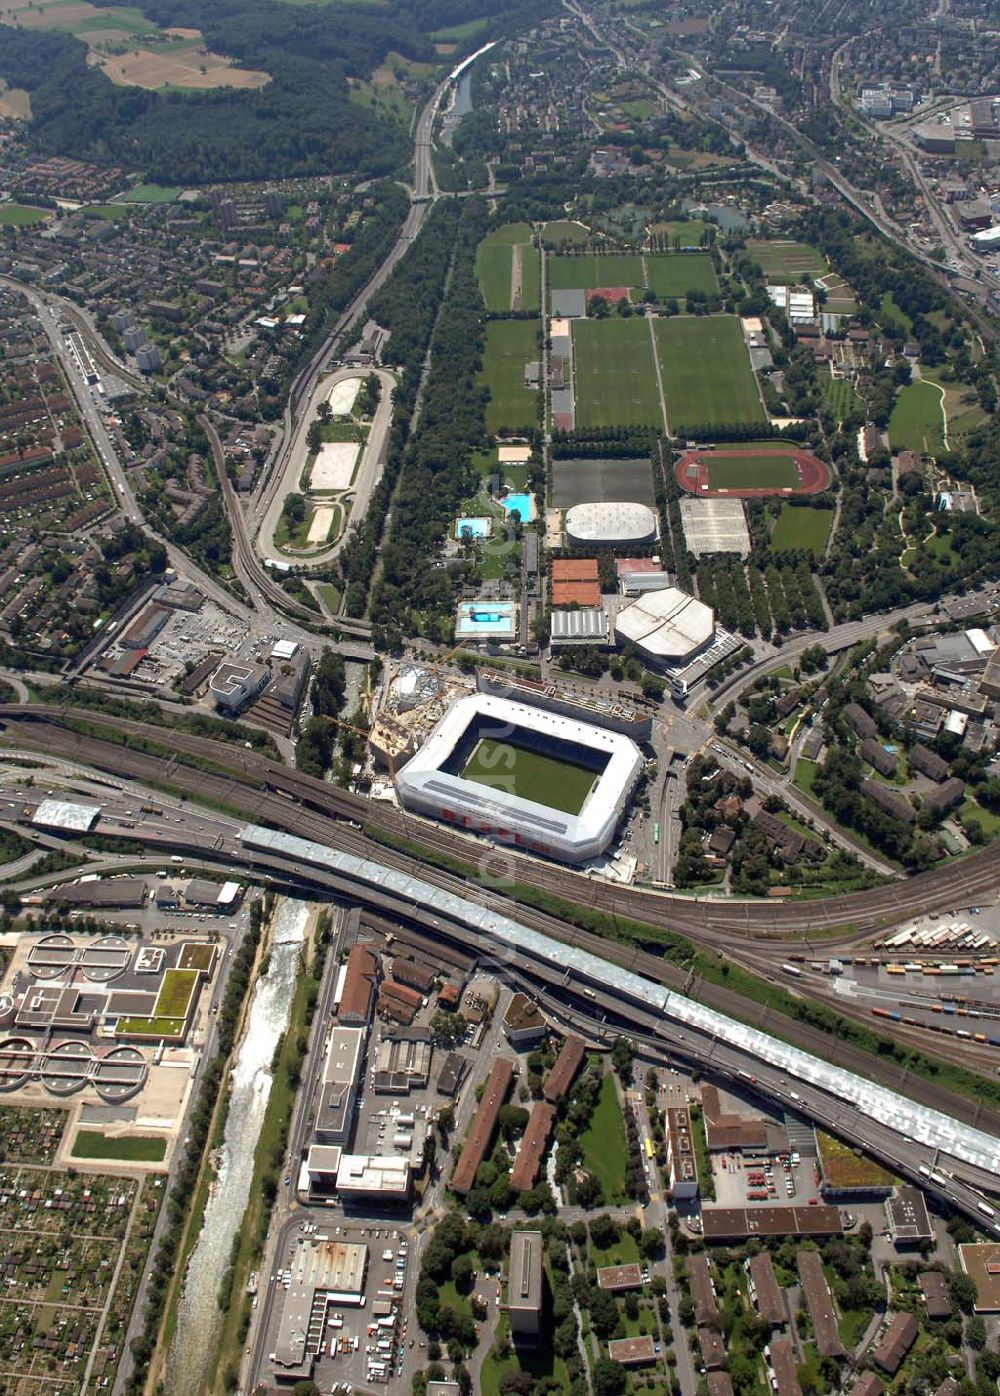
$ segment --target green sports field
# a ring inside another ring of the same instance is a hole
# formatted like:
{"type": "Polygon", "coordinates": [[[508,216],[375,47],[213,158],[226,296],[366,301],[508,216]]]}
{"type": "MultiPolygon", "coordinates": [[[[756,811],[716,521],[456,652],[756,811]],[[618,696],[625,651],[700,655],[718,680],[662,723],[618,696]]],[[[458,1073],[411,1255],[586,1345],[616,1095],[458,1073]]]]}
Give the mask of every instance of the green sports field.
{"type": "Polygon", "coordinates": [[[648,323],[642,318],[602,320],[577,320],[573,322],[576,423],[578,427],[631,426],[663,427],[663,418],[659,398],[648,323]]]}
{"type": "Polygon", "coordinates": [[[547,272],[550,290],[587,289],[618,287],[642,288],[644,284],[642,257],[637,254],[621,254],[597,255],[588,253],[574,256],[552,256],[548,259],[547,272]]]}
{"type": "Polygon", "coordinates": [[[909,449],[919,453],[938,455],[944,448],[943,434],[942,399],[941,392],[930,382],[918,381],[905,386],[897,397],[888,424],[889,437],[893,450],[909,449]]]}
{"type": "Polygon", "coordinates": [[[521,309],[539,310],[540,282],[539,254],[531,244],[532,229],[527,223],[506,224],[492,231],[478,246],[476,260],[476,272],[487,310],[493,313],[504,313],[511,310],[512,270],[516,247],[520,248],[522,271],[522,288],[521,309]]]}
{"type": "Polygon", "coordinates": [[[36,225],[52,215],[49,210],[29,206],[14,204],[0,204],[0,226],[20,227],[36,225]]]}
{"type": "Polygon", "coordinates": [[[673,253],[645,256],[649,285],[660,297],[683,297],[690,291],[700,291],[712,294],[718,291],[718,283],[710,255],[700,253],[673,253]]]}
{"type": "Polygon", "coordinates": [[[751,240],[747,241],[747,252],[759,264],[766,278],[775,281],[794,282],[824,275],[829,269],[825,257],[816,249],[804,243],[793,241],[751,240]]]}
{"type": "Polygon", "coordinates": [[[579,813],[597,777],[597,773],[568,761],[562,761],[511,743],[490,738],[482,738],[477,744],[461,774],[464,779],[575,815],[579,813]]]}
{"type": "Polygon", "coordinates": [[[807,506],[794,506],[786,502],[782,504],[781,511],[772,531],[769,546],[774,552],[810,549],[816,558],[822,556],[828,539],[833,518],[832,510],[815,508],[807,506]]]}
{"type": "Polygon", "coordinates": [[[779,453],[772,454],[762,453],[737,457],[720,457],[708,456],[708,481],[710,489],[733,489],[748,488],[773,489],[794,488],[798,481],[798,474],[793,460],[788,455],[779,453]]]}
{"type": "Polygon", "coordinates": [[[524,370],[527,363],[539,358],[538,335],[540,326],[538,320],[496,320],[487,323],[484,365],[479,380],[489,388],[491,396],[486,408],[486,430],[491,433],[503,429],[531,428],[537,423],[540,398],[539,390],[524,387],[524,370]]]}
{"type": "Polygon", "coordinates": [[[722,425],[763,423],[765,419],[739,321],[733,316],[659,318],[653,322],[671,429],[722,425]]]}

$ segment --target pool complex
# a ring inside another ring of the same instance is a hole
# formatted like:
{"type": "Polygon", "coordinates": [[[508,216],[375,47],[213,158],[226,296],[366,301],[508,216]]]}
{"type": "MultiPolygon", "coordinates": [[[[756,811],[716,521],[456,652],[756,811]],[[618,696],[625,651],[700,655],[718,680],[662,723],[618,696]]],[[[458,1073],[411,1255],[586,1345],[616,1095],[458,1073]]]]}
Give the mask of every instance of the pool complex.
{"type": "Polygon", "coordinates": [[[455,529],[455,538],[460,541],[466,536],[476,539],[488,537],[491,531],[492,521],[489,517],[463,517],[456,520],[455,529]]]}
{"type": "Polygon", "coordinates": [[[486,603],[466,602],[459,607],[456,630],[459,636],[512,636],[515,628],[515,609],[513,603],[486,603]]]}
{"type": "Polygon", "coordinates": [[[535,516],[534,497],[530,494],[526,493],[508,494],[502,501],[502,506],[508,515],[515,509],[518,513],[522,523],[531,522],[535,516]]]}

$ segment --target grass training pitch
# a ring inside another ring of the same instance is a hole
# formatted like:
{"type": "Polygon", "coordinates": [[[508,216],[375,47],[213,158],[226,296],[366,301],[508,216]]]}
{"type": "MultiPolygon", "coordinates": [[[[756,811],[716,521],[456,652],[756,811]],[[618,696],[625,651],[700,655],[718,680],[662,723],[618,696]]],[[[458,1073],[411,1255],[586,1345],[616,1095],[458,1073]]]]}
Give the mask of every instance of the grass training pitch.
{"type": "Polygon", "coordinates": [[[574,815],[579,813],[597,777],[594,771],[569,761],[559,760],[505,740],[482,738],[477,744],[461,773],[463,779],[574,815]]]}
{"type": "Polygon", "coordinates": [[[816,558],[821,557],[825,549],[833,519],[832,510],[782,503],[781,511],[772,531],[769,546],[773,552],[804,550],[810,550],[816,558]]]}
{"type": "Polygon", "coordinates": [[[709,428],[726,424],[751,424],[764,421],[764,413],[759,400],[756,383],[738,319],[731,315],[704,317],[673,317],[656,319],[654,327],[666,399],[667,413],[671,429],[709,428]]]}
{"type": "Polygon", "coordinates": [[[73,1158],[145,1163],[162,1162],[166,1152],[166,1139],[151,1136],[129,1137],[111,1137],[98,1130],[80,1129],[74,1141],[71,1152],[73,1158]]]}
{"type": "Polygon", "coordinates": [[[648,255],[645,260],[650,288],[661,298],[682,298],[689,292],[704,292],[713,295],[719,288],[711,256],[703,253],[672,253],[670,254],[648,255]]]}
{"type": "Polygon", "coordinates": [[[494,230],[479,244],[476,257],[476,274],[487,310],[492,313],[505,313],[512,309],[538,310],[540,294],[540,271],[538,250],[531,245],[532,230],[527,223],[507,224],[494,230]],[[519,265],[521,271],[519,303],[514,305],[514,266],[519,265]]]}
{"type": "Polygon", "coordinates": [[[824,275],[830,270],[822,252],[806,244],[794,241],[748,240],[747,252],[757,262],[768,279],[774,281],[794,282],[824,275]]]}
{"type": "Polygon", "coordinates": [[[590,289],[609,287],[629,287],[640,288],[644,286],[643,259],[639,254],[620,254],[598,255],[589,253],[573,256],[553,256],[548,259],[547,273],[550,290],[590,289]]]}
{"type": "Polygon", "coordinates": [[[644,318],[613,318],[604,320],[576,320],[573,325],[576,422],[578,427],[629,426],[662,427],[663,421],[648,325],[644,318]]]}
{"type": "Polygon", "coordinates": [[[930,382],[918,381],[908,385],[899,393],[889,419],[888,428],[892,450],[907,449],[936,456],[944,450],[942,406],[942,393],[930,382]]]}
{"type": "Polygon", "coordinates": [[[0,204],[0,226],[19,227],[34,226],[52,216],[49,210],[17,204],[0,204]]]}
{"type": "Polygon", "coordinates": [[[532,428],[538,421],[540,396],[539,390],[525,386],[525,366],[539,357],[538,336],[540,326],[538,320],[498,320],[487,323],[484,363],[479,380],[489,388],[491,397],[485,412],[487,431],[491,433],[502,429],[532,428]]]}

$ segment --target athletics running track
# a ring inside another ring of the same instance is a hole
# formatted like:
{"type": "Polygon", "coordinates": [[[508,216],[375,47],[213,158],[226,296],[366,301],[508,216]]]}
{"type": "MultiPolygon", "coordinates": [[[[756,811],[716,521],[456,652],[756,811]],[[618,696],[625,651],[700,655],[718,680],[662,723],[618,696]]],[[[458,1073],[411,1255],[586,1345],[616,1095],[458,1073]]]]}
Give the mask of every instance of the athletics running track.
{"type": "Polygon", "coordinates": [[[684,453],[675,466],[675,476],[682,490],[701,497],[741,497],[786,496],[794,494],[809,495],[821,493],[829,487],[831,480],[829,468],[813,454],[804,450],[797,450],[788,453],[796,466],[799,482],[797,486],[788,488],[759,487],[712,489],[708,488],[708,460],[752,458],[767,454],[784,453],[780,446],[743,450],[737,448],[684,453]]]}

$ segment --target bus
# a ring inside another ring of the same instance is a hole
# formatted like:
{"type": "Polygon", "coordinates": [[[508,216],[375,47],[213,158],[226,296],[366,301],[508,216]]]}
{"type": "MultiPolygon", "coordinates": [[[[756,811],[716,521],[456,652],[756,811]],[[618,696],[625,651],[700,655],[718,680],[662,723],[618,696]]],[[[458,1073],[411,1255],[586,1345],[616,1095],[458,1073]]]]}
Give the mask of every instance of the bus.
{"type": "Polygon", "coordinates": [[[659,822],[654,822],[653,827],[653,839],[654,845],[659,844],[660,832],[660,826],[659,822]]]}
{"type": "Polygon", "coordinates": [[[652,1142],[649,1136],[645,1136],[645,1146],[647,1158],[651,1160],[654,1158],[654,1151],[652,1142]]]}

